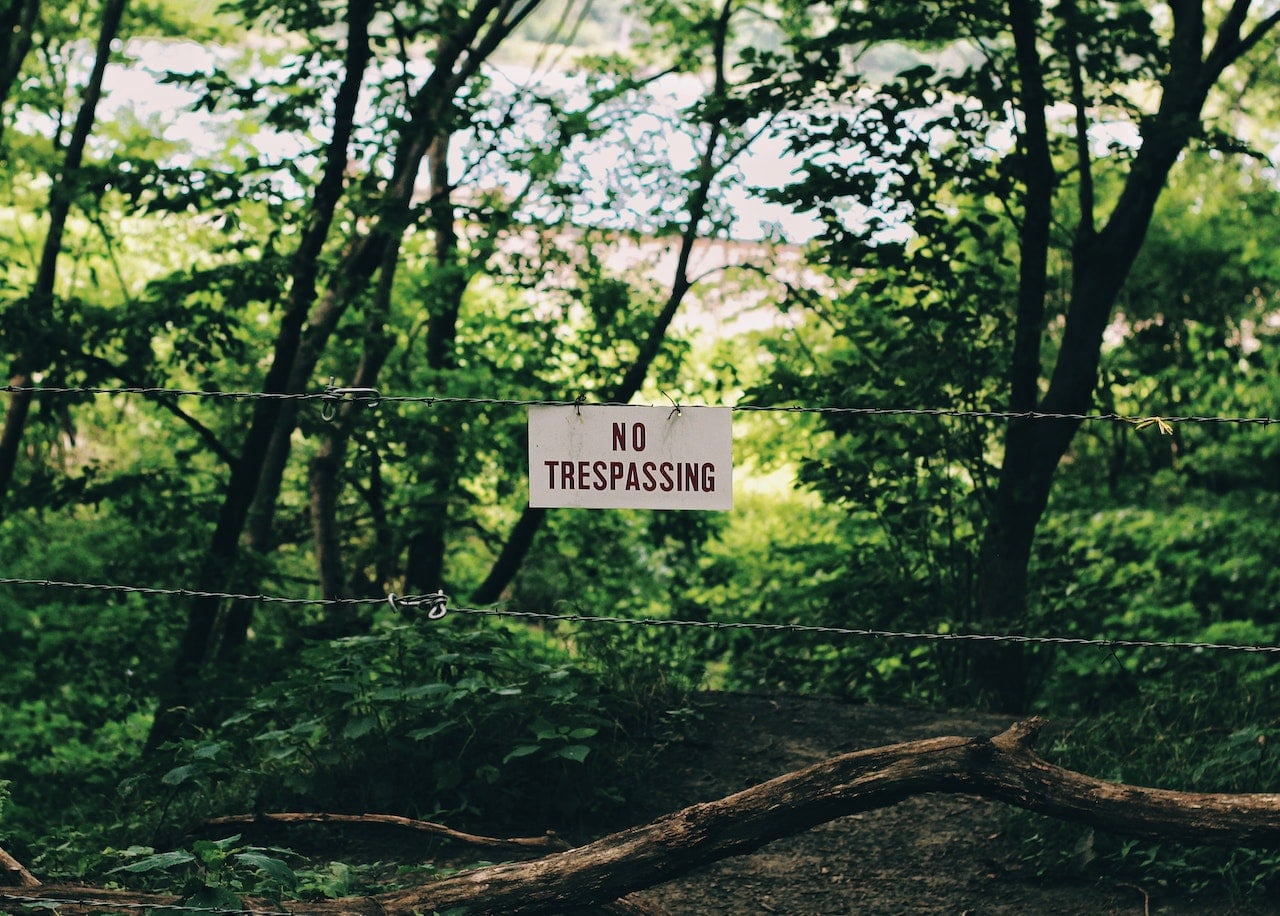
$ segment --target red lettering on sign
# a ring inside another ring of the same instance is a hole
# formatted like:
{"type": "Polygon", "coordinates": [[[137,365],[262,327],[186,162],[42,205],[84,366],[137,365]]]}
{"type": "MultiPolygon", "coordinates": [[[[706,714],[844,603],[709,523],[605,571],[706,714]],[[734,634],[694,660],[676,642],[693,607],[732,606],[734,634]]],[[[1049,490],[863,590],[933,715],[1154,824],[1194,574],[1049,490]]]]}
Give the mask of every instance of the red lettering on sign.
{"type": "MultiPolygon", "coordinates": [[[[627,426],[626,422],[614,422],[611,427],[611,451],[626,451],[628,446],[627,426]]],[[[646,429],[643,423],[636,423],[631,425],[630,446],[633,451],[644,451],[647,444],[647,438],[646,429]]]]}
{"type": "Polygon", "coordinates": [[[699,466],[695,463],[691,462],[684,462],[684,472],[686,480],[686,489],[695,493],[700,490],[699,466]]]}

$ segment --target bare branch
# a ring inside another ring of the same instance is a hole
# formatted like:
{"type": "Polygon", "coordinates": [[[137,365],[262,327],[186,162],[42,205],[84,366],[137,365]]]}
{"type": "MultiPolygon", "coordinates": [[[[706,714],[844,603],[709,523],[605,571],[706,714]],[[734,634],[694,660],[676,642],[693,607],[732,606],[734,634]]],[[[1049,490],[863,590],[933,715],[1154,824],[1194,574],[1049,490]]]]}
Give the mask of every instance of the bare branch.
{"type": "Polygon", "coordinates": [[[1080,213],[1076,236],[1081,241],[1091,240],[1095,231],[1094,211],[1095,203],[1091,156],[1088,137],[1088,107],[1075,23],[1077,12],[1075,1],[1063,5],[1068,47],[1069,76],[1076,129],[1077,172],[1079,181],[1078,198],[1080,213]]]}
{"type": "Polygon", "coordinates": [[[283,812],[224,816],[206,820],[199,826],[249,826],[265,824],[328,824],[389,826],[433,834],[451,841],[488,848],[563,850],[571,847],[553,831],[536,837],[497,838],[468,833],[434,822],[387,814],[363,814],[357,815],[319,812],[283,812]]]}

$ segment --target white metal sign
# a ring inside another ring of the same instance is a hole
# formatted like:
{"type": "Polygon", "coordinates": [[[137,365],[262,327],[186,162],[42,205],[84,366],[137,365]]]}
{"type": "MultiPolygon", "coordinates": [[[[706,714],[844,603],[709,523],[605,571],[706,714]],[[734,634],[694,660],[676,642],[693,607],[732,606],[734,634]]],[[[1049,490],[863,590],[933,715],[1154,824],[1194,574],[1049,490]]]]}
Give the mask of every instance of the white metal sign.
{"type": "Polygon", "coordinates": [[[528,419],[530,503],[532,507],[625,508],[725,510],[732,509],[732,438],[731,411],[727,408],[695,407],[631,407],[582,404],[577,406],[530,406],[528,419]]]}

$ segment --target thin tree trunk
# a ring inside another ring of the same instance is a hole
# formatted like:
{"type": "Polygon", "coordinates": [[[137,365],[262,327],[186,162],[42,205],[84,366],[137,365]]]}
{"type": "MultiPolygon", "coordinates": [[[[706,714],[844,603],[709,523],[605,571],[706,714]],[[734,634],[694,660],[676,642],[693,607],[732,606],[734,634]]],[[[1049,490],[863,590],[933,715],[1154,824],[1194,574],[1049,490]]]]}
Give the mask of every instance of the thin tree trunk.
{"type": "Polygon", "coordinates": [[[35,28],[39,13],[40,0],[9,0],[8,4],[0,14],[0,162],[6,161],[3,142],[7,124],[6,108],[11,91],[21,72],[25,60],[33,45],[35,28]]]}
{"type": "MultiPolygon", "coordinates": [[[[72,130],[59,174],[55,177],[49,199],[49,226],[44,242],[34,284],[27,299],[27,322],[31,332],[52,326],[54,318],[53,306],[64,233],[74,198],[74,186],[96,118],[96,111],[113,43],[119,32],[127,0],[108,0],[104,8],[93,65],[72,130]]],[[[14,391],[10,396],[3,426],[0,430],[0,520],[4,517],[6,497],[16,470],[18,454],[33,398],[29,391],[14,391]]],[[[43,340],[16,355],[11,368],[9,384],[17,389],[30,387],[35,372],[50,359],[43,340]]]]}
{"type": "MultiPolygon", "coordinates": [[[[347,66],[335,103],[334,126],[310,218],[293,258],[288,296],[262,390],[268,393],[290,393],[290,373],[300,344],[304,322],[314,298],[319,262],[342,193],[357,102],[369,56],[368,26],[373,8],[372,0],[349,0],[347,66]]],[[[258,400],[237,461],[233,465],[213,535],[196,579],[199,591],[216,592],[226,588],[237,562],[239,541],[262,472],[264,459],[283,406],[295,402],[271,398],[258,400]]],[[[176,734],[193,699],[195,677],[206,657],[221,603],[217,597],[193,598],[168,690],[164,693],[146,744],[149,751],[176,734]]]]}
{"type": "MultiPolygon", "coordinates": [[[[482,0],[455,31],[441,38],[433,70],[408,105],[411,120],[405,127],[374,229],[369,236],[355,242],[350,254],[335,273],[335,283],[314,316],[296,358],[290,378],[295,390],[301,390],[310,382],[323,349],[348,306],[358,297],[379,265],[398,251],[404,233],[413,221],[412,201],[421,164],[448,113],[453,99],[503,39],[535,8],[540,0],[529,0],[519,7],[497,0],[482,0]]],[[[273,547],[274,513],[291,449],[298,408],[297,402],[284,402],[264,460],[248,522],[247,539],[253,551],[267,554],[273,547]]],[[[245,602],[232,605],[224,630],[225,656],[235,657],[246,638],[253,608],[245,602]]]]}
{"type": "MultiPolygon", "coordinates": [[[[428,223],[433,232],[434,270],[425,352],[427,366],[435,379],[447,378],[457,366],[456,347],[458,322],[464,296],[474,270],[468,270],[459,260],[456,218],[448,176],[448,156],[452,134],[442,133],[433,145],[429,155],[430,197],[428,223]]],[[[405,588],[409,591],[429,591],[444,587],[444,569],[452,494],[457,482],[458,436],[453,423],[437,423],[432,438],[432,449],[426,460],[420,484],[426,491],[426,498],[414,507],[415,527],[409,539],[405,571],[405,588]]]]}
{"type": "MultiPolygon", "coordinates": [[[[726,126],[718,104],[709,106],[717,117],[708,124],[708,136],[697,166],[697,182],[688,201],[689,220],[682,232],[673,282],[667,299],[641,345],[638,354],[617,384],[606,393],[605,400],[624,403],[630,401],[640,391],[673,321],[691,287],[689,267],[695,245],[701,237],[700,225],[707,213],[712,187],[719,170],[725,163],[717,163],[726,126]]],[[[545,509],[526,506],[513,527],[484,580],[471,596],[473,603],[486,604],[499,600],[518,572],[546,515],[545,509]]],[[[732,0],[724,0],[713,32],[713,56],[715,67],[712,100],[724,101],[728,91],[726,60],[730,21],[733,9],[732,0]]]]}
{"type": "MultiPolygon", "coordinates": [[[[1020,260],[1013,348],[1008,381],[1010,411],[1027,411],[1036,408],[1041,367],[1041,349],[1048,284],[1048,260],[1055,174],[1050,152],[1046,109],[1048,105],[1037,41],[1039,3],[1029,0],[1010,0],[1008,18],[1014,42],[1023,128],[1017,142],[1025,163],[1023,218],[1019,233],[1020,260]]],[[[1022,628],[1025,620],[1031,540],[1048,493],[1047,486],[1029,486],[1032,476],[1025,457],[1036,435],[1034,422],[1014,420],[1007,427],[1005,456],[979,553],[976,603],[983,627],[1006,632],[1022,628]],[[1040,500],[1038,508],[1026,504],[1040,500]]],[[[970,648],[971,668],[995,707],[1022,710],[1025,706],[1026,648],[1016,644],[975,644],[970,648]]]]}
{"type": "MultiPolygon", "coordinates": [[[[340,473],[344,465],[351,432],[362,406],[354,402],[344,402],[310,464],[308,473],[311,517],[315,544],[318,580],[325,598],[342,599],[351,597],[344,565],[338,518],[338,506],[340,494],[340,473]]],[[[385,328],[390,309],[399,250],[398,246],[390,247],[380,272],[378,286],[367,322],[365,348],[351,387],[374,388],[392,345],[385,328]]],[[[360,628],[356,606],[345,602],[331,606],[323,626],[324,635],[331,637],[351,635],[360,628]]]]}
{"type": "MultiPolygon", "coordinates": [[[[412,202],[421,165],[456,95],[507,34],[532,12],[539,0],[532,0],[513,13],[512,5],[495,0],[481,0],[456,31],[443,36],[436,51],[433,70],[406,106],[411,119],[403,127],[392,170],[371,234],[354,240],[334,276],[334,285],[310,325],[315,332],[304,346],[291,377],[298,386],[310,385],[321,352],[348,305],[361,294],[386,255],[385,244],[398,244],[413,220],[412,202]],[[488,23],[494,13],[499,19],[488,23]]],[[[274,514],[292,447],[293,430],[297,422],[297,404],[288,402],[271,445],[248,525],[248,539],[265,553],[271,549],[274,514]]]]}

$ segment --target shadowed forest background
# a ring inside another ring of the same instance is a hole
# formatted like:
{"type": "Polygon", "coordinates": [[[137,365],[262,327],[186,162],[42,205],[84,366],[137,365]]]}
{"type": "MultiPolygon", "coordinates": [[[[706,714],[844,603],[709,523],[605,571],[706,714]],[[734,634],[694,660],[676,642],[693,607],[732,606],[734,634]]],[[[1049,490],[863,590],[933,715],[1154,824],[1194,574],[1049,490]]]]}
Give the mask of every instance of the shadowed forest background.
{"type": "MultiPolygon", "coordinates": [[[[697,689],[825,694],[878,703],[1033,712],[1070,724],[1053,759],[1106,779],[1198,791],[1277,792],[1280,551],[1272,528],[1280,503],[1280,218],[1277,6],[1266,2],[887,2],[512,0],[227,2],[0,0],[0,352],[8,370],[0,458],[0,846],[45,875],[126,875],[191,887],[343,895],[355,872],[294,870],[275,855],[228,845],[184,853],[182,831],[207,817],[258,811],[386,812],[492,831],[570,828],[625,810],[663,745],[682,733],[697,689]],[[524,401],[735,406],[736,507],[728,513],[529,509],[524,401]],[[385,597],[439,591],[458,607],[559,615],[1227,645],[1264,651],[865,638],[787,631],[589,624],[456,614],[437,620],[398,612],[385,597]],[[304,400],[331,385],[380,391],[382,399],[304,400]]],[[[1089,865],[1247,896],[1275,883],[1280,855],[1090,837],[1089,865]]],[[[1027,832],[1027,858],[1049,869],[1079,851],[1066,827],[1061,836],[1027,832]]]]}

